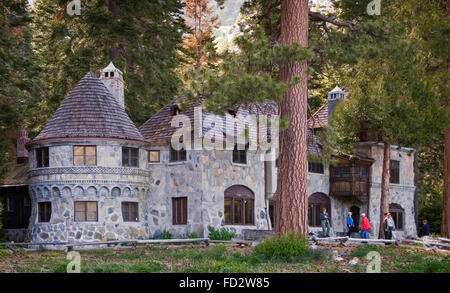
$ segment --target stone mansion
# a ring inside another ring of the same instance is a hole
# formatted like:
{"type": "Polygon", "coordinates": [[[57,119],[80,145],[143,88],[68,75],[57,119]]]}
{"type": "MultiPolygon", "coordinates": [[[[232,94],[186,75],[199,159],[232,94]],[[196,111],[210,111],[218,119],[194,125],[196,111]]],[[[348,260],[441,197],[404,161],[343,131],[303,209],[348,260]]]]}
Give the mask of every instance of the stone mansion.
{"type": "MultiPolygon", "coordinates": [[[[172,117],[181,113],[189,117],[195,115],[191,106],[181,110],[176,99],[164,107],[138,129],[125,112],[123,73],[111,63],[97,77],[91,72],[86,74],[64,100],[37,137],[29,141],[24,130],[17,143],[18,165],[0,186],[0,198],[5,204],[4,219],[5,237],[23,237],[32,242],[79,242],[157,238],[164,230],[176,237],[185,237],[193,232],[202,237],[208,236],[208,226],[233,230],[241,237],[254,230],[271,230],[274,222],[277,169],[276,162],[260,160],[260,152],[243,150],[173,150],[169,139],[176,130],[171,125],[172,117]]],[[[335,236],[345,232],[345,216],[351,210],[355,221],[359,223],[359,215],[365,212],[372,223],[372,237],[376,237],[379,224],[383,148],[380,144],[365,142],[358,145],[353,154],[337,158],[338,164],[331,166],[310,162],[308,168],[308,202],[310,231],[320,230],[319,212],[324,206],[331,214],[332,231],[335,236]]],[[[416,162],[414,150],[393,147],[391,161],[390,209],[397,226],[396,236],[416,235],[416,162]]],[[[314,133],[327,125],[331,113],[339,99],[345,99],[345,93],[337,87],[328,95],[328,102],[317,111],[309,121],[309,136],[308,149],[311,157],[320,151],[320,144],[314,133]]],[[[270,114],[278,111],[274,103],[243,106],[238,110],[245,114],[270,114]]]]}

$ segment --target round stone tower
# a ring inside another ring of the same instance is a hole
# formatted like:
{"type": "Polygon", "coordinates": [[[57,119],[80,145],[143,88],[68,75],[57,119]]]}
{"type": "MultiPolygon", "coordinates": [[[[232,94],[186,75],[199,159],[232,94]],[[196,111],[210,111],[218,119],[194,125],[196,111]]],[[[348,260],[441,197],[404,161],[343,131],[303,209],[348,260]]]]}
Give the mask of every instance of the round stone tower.
{"type": "Polygon", "coordinates": [[[146,142],[126,113],[123,107],[101,80],[90,72],[83,77],[58,108],[39,135],[28,144],[30,165],[29,176],[29,188],[32,205],[32,214],[29,227],[29,237],[32,242],[75,242],[102,241],[120,239],[140,239],[147,238],[146,202],[147,192],[146,185],[149,175],[146,142]]]}

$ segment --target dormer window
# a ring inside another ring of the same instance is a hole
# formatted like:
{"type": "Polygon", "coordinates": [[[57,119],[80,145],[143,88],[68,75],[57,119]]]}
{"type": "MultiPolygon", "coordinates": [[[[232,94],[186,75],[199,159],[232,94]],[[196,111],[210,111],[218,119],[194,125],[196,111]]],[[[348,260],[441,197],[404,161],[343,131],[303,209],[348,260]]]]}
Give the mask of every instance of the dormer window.
{"type": "Polygon", "coordinates": [[[178,105],[173,105],[171,108],[171,115],[174,116],[178,115],[180,112],[181,111],[178,105]]]}
{"type": "Polygon", "coordinates": [[[231,116],[236,117],[237,115],[237,111],[233,110],[228,110],[228,112],[231,116]]]}
{"type": "Polygon", "coordinates": [[[114,77],[114,72],[110,72],[110,77],[114,77]]]}
{"type": "Polygon", "coordinates": [[[108,77],[109,72],[105,72],[105,77],[108,77]]]}

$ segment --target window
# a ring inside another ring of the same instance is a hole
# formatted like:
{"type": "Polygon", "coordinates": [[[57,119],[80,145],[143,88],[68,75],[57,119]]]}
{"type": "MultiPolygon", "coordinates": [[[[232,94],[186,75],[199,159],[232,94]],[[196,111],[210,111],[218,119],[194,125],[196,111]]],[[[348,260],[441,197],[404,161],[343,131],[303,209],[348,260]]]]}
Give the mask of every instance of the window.
{"type": "Polygon", "coordinates": [[[51,216],[51,202],[41,202],[39,203],[38,204],[38,221],[41,222],[50,222],[51,216]]]}
{"type": "Polygon", "coordinates": [[[48,167],[49,167],[49,148],[47,147],[43,147],[45,148],[37,148],[36,150],[36,154],[37,168],[48,167]]]}
{"type": "Polygon", "coordinates": [[[114,72],[110,72],[110,77],[114,77],[114,72]]]}
{"type": "Polygon", "coordinates": [[[139,165],[139,149],[135,148],[122,147],[122,166],[125,167],[138,167],[139,165]]]}
{"type": "Polygon", "coordinates": [[[404,222],[404,217],[403,219],[404,212],[403,208],[398,204],[395,203],[391,203],[389,206],[389,212],[391,215],[395,223],[396,229],[399,230],[403,230],[404,222]]]}
{"type": "Polygon", "coordinates": [[[325,174],[324,173],[324,168],[323,164],[314,162],[308,162],[308,172],[313,173],[325,174]]]}
{"type": "Polygon", "coordinates": [[[154,151],[156,150],[153,150],[149,151],[148,158],[149,156],[149,162],[152,163],[159,163],[160,161],[160,151],[158,150],[154,151]]]}
{"type": "Polygon", "coordinates": [[[239,150],[238,147],[238,145],[236,145],[233,151],[233,163],[246,164],[247,164],[247,148],[246,146],[244,150],[239,150]]]}
{"type": "Polygon", "coordinates": [[[180,197],[178,198],[172,198],[172,213],[173,225],[186,225],[187,223],[187,197],[180,197]]]}
{"type": "Polygon", "coordinates": [[[325,208],[330,216],[330,223],[331,221],[331,212],[330,210],[331,202],[328,196],[322,193],[315,193],[308,197],[308,223],[310,227],[320,227],[321,225],[320,214],[322,213],[322,209],[325,208]]]}
{"type": "Polygon", "coordinates": [[[351,168],[349,167],[334,167],[333,170],[332,174],[334,178],[350,178],[351,176],[351,168]]]}
{"type": "Polygon", "coordinates": [[[137,222],[139,221],[138,208],[138,203],[134,202],[122,202],[122,211],[123,221],[126,222],[137,222]]]}
{"type": "Polygon", "coordinates": [[[399,161],[391,160],[390,163],[390,183],[397,184],[401,183],[400,182],[400,163],[399,161]]]}
{"type": "Polygon", "coordinates": [[[91,202],[77,201],[79,202],[75,202],[75,221],[78,222],[97,222],[98,220],[98,203],[96,202],[91,202]]]}
{"type": "Polygon", "coordinates": [[[108,77],[109,72],[105,72],[105,77],[108,77]]]}
{"type": "Polygon", "coordinates": [[[226,225],[254,225],[254,195],[252,191],[244,186],[236,185],[229,188],[225,191],[224,208],[224,216],[226,225]]]}
{"type": "Polygon", "coordinates": [[[15,210],[15,199],[13,197],[9,196],[7,196],[5,200],[5,204],[4,211],[7,212],[14,212],[15,210]]]}
{"type": "Polygon", "coordinates": [[[96,146],[75,146],[73,147],[74,159],[74,165],[77,166],[94,166],[97,164],[96,153],[96,146]]]}
{"type": "Polygon", "coordinates": [[[170,153],[170,162],[181,162],[186,161],[186,150],[184,149],[182,149],[178,151],[174,150],[171,146],[170,153]]]}
{"type": "Polygon", "coordinates": [[[269,201],[269,216],[273,230],[275,226],[275,220],[276,218],[275,214],[276,210],[276,200],[274,199],[269,201]]]}

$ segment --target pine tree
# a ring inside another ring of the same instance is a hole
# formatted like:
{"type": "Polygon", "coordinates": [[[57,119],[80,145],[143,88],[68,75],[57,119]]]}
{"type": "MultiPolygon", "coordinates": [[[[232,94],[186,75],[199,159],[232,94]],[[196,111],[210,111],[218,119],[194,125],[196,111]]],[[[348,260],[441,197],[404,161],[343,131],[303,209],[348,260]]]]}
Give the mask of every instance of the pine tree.
{"type": "MultiPolygon", "coordinates": [[[[443,214],[441,234],[444,237],[450,238],[450,123],[445,127],[444,142],[444,171],[443,175],[444,180],[443,199],[443,214]]],[[[446,7],[447,19],[450,19],[450,0],[447,0],[446,7]]],[[[448,97],[446,103],[447,112],[450,117],[450,97],[448,97]]],[[[447,73],[450,77],[450,57],[447,57],[447,73]]],[[[447,43],[447,50],[450,50],[450,45],[449,47],[447,43]]],[[[447,42],[449,38],[447,34],[447,42]]]]}
{"type": "Polygon", "coordinates": [[[216,42],[213,34],[213,30],[219,28],[218,16],[214,14],[214,9],[210,0],[185,0],[185,18],[186,24],[190,29],[190,31],[184,38],[183,46],[191,64],[194,64],[196,71],[200,70],[204,66],[210,65],[217,61],[216,42]]]}
{"type": "MultiPolygon", "coordinates": [[[[289,127],[280,133],[280,152],[278,173],[277,194],[276,232],[282,234],[293,231],[306,235],[308,233],[307,210],[307,142],[307,62],[306,60],[299,62],[290,62],[283,64],[280,70],[280,80],[289,83],[295,78],[299,78],[299,83],[289,88],[280,105],[281,117],[289,119],[289,127]]],[[[280,44],[285,45],[290,45],[295,42],[304,47],[308,47],[308,0],[281,0],[281,27],[280,44]]]]}
{"type": "Polygon", "coordinates": [[[27,117],[25,110],[32,100],[34,96],[38,95],[38,87],[35,86],[36,81],[34,78],[35,68],[33,62],[33,56],[30,45],[31,37],[29,25],[31,20],[28,14],[26,0],[5,0],[0,3],[0,110],[0,178],[6,171],[9,164],[14,159],[14,136],[20,127],[25,126],[27,117]]]}
{"type": "Polygon", "coordinates": [[[126,103],[126,109],[133,121],[138,124],[142,123],[176,94],[180,83],[175,72],[180,60],[178,52],[182,45],[182,35],[186,30],[182,16],[182,0],[150,1],[86,0],[81,2],[81,15],[70,15],[65,12],[68,1],[40,0],[35,2],[33,13],[34,35],[34,48],[37,52],[42,70],[41,78],[45,83],[45,88],[48,98],[39,104],[42,120],[35,123],[42,125],[77,81],[85,75],[91,64],[94,72],[98,72],[111,61],[124,72],[126,103]]]}

